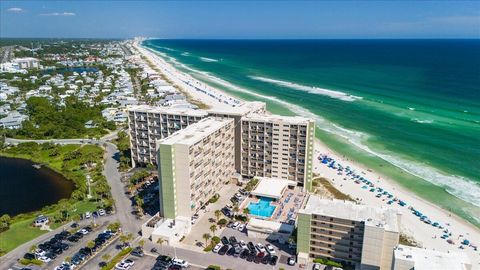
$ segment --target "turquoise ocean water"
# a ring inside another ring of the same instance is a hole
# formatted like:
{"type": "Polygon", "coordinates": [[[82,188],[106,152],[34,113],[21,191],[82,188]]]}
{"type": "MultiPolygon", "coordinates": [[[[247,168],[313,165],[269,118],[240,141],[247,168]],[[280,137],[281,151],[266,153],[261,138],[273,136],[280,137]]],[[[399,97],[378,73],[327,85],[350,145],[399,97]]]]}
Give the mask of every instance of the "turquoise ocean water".
{"type": "Polygon", "coordinates": [[[315,119],[318,127],[317,136],[334,150],[388,176],[421,197],[455,213],[480,228],[480,40],[204,40],[146,40],[143,45],[156,51],[177,68],[204,82],[245,100],[264,100],[271,112],[286,115],[301,115],[315,119]]]}

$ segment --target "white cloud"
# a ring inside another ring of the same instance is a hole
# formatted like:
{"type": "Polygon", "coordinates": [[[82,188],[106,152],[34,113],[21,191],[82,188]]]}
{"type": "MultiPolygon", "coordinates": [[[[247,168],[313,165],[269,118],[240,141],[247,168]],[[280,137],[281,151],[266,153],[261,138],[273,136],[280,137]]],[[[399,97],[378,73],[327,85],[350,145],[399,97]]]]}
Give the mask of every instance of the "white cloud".
{"type": "Polygon", "coordinates": [[[56,12],[52,13],[48,13],[40,14],[40,16],[76,16],[76,14],[72,12],[64,12],[58,13],[60,12],[56,12]]]}
{"type": "Polygon", "coordinates": [[[20,13],[25,11],[21,8],[17,7],[13,7],[6,10],[9,12],[16,13],[20,13]]]}

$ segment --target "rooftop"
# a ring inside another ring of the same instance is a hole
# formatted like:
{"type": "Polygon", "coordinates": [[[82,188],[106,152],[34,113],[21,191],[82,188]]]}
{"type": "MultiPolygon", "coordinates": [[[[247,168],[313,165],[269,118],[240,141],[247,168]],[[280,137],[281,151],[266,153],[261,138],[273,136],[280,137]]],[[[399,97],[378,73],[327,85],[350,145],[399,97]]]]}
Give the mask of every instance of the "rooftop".
{"type": "Polygon", "coordinates": [[[283,179],[279,178],[256,177],[259,181],[255,189],[251,193],[252,195],[271,198],[277,199],[277,200],[281,198],[286,188],[290,185],[295,186],[296,182],[283,179]]]}
{"type": "Polygon", "coordinates": [[[462,252],[444,252],[414,247],[399,245],[394,250],[394,255],[395,261],[400,260],[404,261],[411,262],[415,270],[445,269],[454,270],[462,270],[471,269],[466,266],[471,266],[471,263],[466,253],[462,252]]]}
{"type": "Polygon", "coordinates": [[[373,207],[369,206],[356,204],[348,201],[323,199],[315,195],[311,195],[308,200],[304,208],[299,211],[299,213],[321,215],[355,221],[364,221],[366,226],[381,227],[388,231],[399,232],[399,226],[398,222],[400,213],[394,209],[373,207]]]}
{"type": "Polygon", "coordinates": [[[221,114],[234,115],[243,116],[252,112],[254,112],[260,110],[265,110],[266,104],[263,102],[256,101],[252,102],[245,102],[238,106],[225,109],[220,108],[216,109],[211,109],[207,111],[211,114],[221,114]]]}
{"type": "Polygon", "coordinates": [[[286,116],[271,114],[264,114],[252,113],[243,118],[243,119],[251,121],[264,122],[280,122],[297,125],[302,124],[306,125],[307,124],[311,121],[310,119],[302,117],[296,116],[286,116]]]}
{"type": "Polygon", "coordinates": [[[214,118],[208,117],[210,118],[205,118],[194,124],[189,125],[184,129],[178,131],[174,133],[168,137],[158,141],[158,144],[171,145],[175,144],[179,144],[192,145],[225,126],[225,125],[229,123],[233,123],[233,119],[224,119],[214,118]]]}
{"type": "Polygon", "coordinates": [[[161,107],[145,105],[135,105],[137,106],[132,106],[128,107],[127,111],[142,112],[150,113],[169,114],[183,115],[204,117],[208,115],[205,111],[201,110],[197,110],[188,108],[179,108],[165,107],[161,107]]]}

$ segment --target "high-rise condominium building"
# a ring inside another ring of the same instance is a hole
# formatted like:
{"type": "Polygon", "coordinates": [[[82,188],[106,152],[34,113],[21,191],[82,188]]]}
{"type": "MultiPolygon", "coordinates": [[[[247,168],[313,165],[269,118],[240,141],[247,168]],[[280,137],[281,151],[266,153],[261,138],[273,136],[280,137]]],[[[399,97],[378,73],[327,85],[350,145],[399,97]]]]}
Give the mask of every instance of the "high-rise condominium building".
{"type": "Polygon", "coordinates": [[[181,217],[190,219],[213,195],[219,191],[223,183],[230,180],[235,175],[234,130],[234,119],[209,117],[185,128],[164,139],[157,141],[158,157],[160,204],[160,216],[170,219],[181,217]]]}
{"type": "Polygon", "coordinates": [[[241,119],[242,123],[241,148],[241,168],[240,172],[243,176],[250,177],[258,176],[263,177],[281,178],[296,181],[300,186],[304,186],[306,190],[311,190],[313,145],[315,130],[315,125],[313,120],[301,117],[290,117],[274,115],[258,114],[249,114],[241,119]]]}
{"type": "Polygon", "coordinates": [[[175,132],[185,128],[190,125],[199,121],[207,116],[207,112],[200,110],[157,107],[144,106],[136,106],[129,108],[128,118],[129,122],[129,130],[132,160],[133,166],[151,164],[157,164],[156,141],[167,137],[175,132]]]}
{"type": "Polygon", "coordinates": [[[399,244],[400,213],[393,209],[376,208],[338,200],[325,200],[311,194],[304,208],[299,211],[298,219],[297,248],[299,260],[306,261],[313,258],[325,258],[348,264],[354,265],[362,270],[372,269],[383,270],[392,270],[393,248],[399,244]]]}
{"type": "Polygon", "coordinates": [[[455,251],[445,252],[440,251],[401,245],[400,245],[395,248],[394,252],[393,265],[392,270],[430,270],[437,269],[460,270],[472,270],[472,264],[466,252],[455,251]]]}

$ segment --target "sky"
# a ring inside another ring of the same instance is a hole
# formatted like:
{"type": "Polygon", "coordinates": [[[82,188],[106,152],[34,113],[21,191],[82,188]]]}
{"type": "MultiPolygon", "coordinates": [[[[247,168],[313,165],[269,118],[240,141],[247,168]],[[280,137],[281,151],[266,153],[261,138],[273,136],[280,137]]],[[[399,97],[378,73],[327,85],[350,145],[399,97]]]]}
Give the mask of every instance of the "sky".
{"type": "Polygon", "coordinates": [[[393,1],[377,1],[371,0],[357,1],[162,1],[24,1],[0,0],[0,38],[13,37],[76,38],[129,38],[138,36],[162,38],[249,39],[284,39],[385,38],[480,38],[480,1],[393,1]]]}

